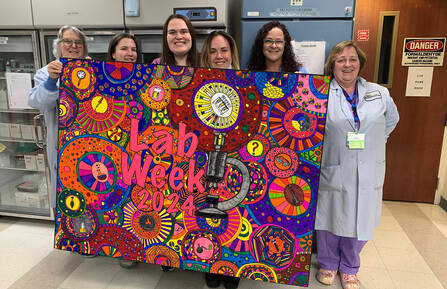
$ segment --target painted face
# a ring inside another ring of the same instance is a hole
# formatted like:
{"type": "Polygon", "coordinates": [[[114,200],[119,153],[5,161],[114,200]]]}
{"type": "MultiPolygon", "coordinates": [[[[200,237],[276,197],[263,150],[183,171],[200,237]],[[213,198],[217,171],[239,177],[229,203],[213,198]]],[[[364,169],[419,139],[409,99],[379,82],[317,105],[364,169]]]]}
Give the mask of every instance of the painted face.
{"type": "Polygon", "coordinates": [[[273,27],[267,34],[264,39],[263,50],[264,55],[266,59],[266,61],[274,62],[281,61],[284,50],[284,35],[283,31],[279,28],[277,27],[273,27]]]}
{"type": "Polygon", "coordinates": [[[167,34],[167,40],[168,46],[171,52],[176,56],[183,56],[187,54],[191,48],[192,44],[191,35],[187,26],[185,22],[182,19],[174,18],[168,23],[167,34]]]}
{"type": "Polygon", "coordinates": [[[342,52],[338,54],[335,60],[333,72],[334,72],[334,76],[338,83],[343,86],[346,87],[353,84],[357,79],[359,73],[360,67],[360,61],[357,52],[354,47],[350,46],[345,48],[342,52]]]}
{"type": "Polygon", "coordinates": [[[83,58],[84,52],[84,47],[80,38],[77,33],[70,29],[68,29],[63,32],[61,42],[60,40],[61,56],[64,58],[83,58]]]}
{"type": "Polygon", "coordinates": [[[229,68],[232,63],[231,51],[229,43],[223,36],[217,34],[212,40],[210,46],[209,61],[212,68],[229,68]]]}
{"type": "Polygon", "coordinates": [[[128,62],[136,62],[137,58],[137,50],[136,45],[133,39],[129,38],[122,38],[118,43],[115,48],[115,50],[113,54],[112,55],[113,59],[117,61],[128,62]]]}
{"type": "Polygon", "coordinates": [[[101,162],[97,162],[93,164],[91,168],[93,177],[98,181],[102,183],[106,182],[108,179],[109,175],[107,167],[102,163],[101,162]]]}

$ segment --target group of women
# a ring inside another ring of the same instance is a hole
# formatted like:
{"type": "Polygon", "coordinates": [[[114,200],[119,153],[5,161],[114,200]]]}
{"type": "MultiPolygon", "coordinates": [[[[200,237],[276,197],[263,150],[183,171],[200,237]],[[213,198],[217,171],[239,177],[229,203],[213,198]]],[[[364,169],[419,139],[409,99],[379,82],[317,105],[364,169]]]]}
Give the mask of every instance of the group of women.
{"type": "MultiPolygon", "coordinates": [[[[366,62],[366,56],[353,41],[345,41],[338,44],[332,49],[325,66],[326,73],[332,77],[330,88],[322,159],[315,228],[317,235],[317,260],[321,268],[316,277],[319,282],[328,285],[332,285],[338,272],[343,288],[348,289],[361,288],[357,275],[360,265],[360,252],[367,241],[372,239],[374,227],[378,225],[381,211],[382,189],[385,171],[385,142],[399,120],[397,109],[387,89],[376,84],[368,82],[358,75],[366,62]]],[[[58,37],[53,44],[53,53],[57,59],[38,71],[35,76],[35,86],[29,94],[29,105],[44,112],[47,126],[47,150],[51,173],[51,206],[55,208],[56,193],[58,97],[58,79],[63,67],[58,58],[87,58],[86,38],[83,32],[73,26],[64,26],[59,30],[58,37]]],[[[223,31],[212,32],[204,42],[200,56],[197,51],[194,28],[189,20],[181,15],[172,15],[166,20],[163,30],[163,49],[160,57],[154,60],[152,64],[240,69],[237,47],[233,38],[223,31]]],[[[249,70],[261,70],[273,72],[303,72],[301,65],[295,58],[291,45],[291,37],[283,24],[277,21],[266,23],[258,32],[251,53],[248,65],[249,70]]],[[[122,33],[115,36],[110,43],[107,60],[112,61],[135,62],[139,59],[139,44],[131,34],[122,33]]],[[[226,289],[234,289],[238,287],[239,279],[235,277],[206,274],[206,282],[209,287],[216,288],[222,283],[226,289]]],[[[167,271],[170,267],[162,267],[167,271]]]]}

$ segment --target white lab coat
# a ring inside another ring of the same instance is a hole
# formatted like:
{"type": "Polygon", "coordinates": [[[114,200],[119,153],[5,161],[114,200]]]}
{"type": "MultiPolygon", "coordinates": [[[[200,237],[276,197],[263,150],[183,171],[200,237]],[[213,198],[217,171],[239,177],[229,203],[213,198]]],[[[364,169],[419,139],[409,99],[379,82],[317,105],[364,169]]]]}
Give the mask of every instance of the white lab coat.
{"type": "MultiPolygon", "coordinates": [[[[48,65],[38,70],[34,77],[35,85],[32,89],[29,95],[28,104],[32,107],[40,110],[44,113],[45,121],[47,129],[46,146],[48,160],[50,171],[51,186],[50,193],[50,206],[55,209],[56,206],[56,195],[57,173],[57,152],[58,144],[57,140],[58,134],[58,109],[57,104],[59,96],[59,89],[52,91],[48,90],[44,85],[45,81],[50,77],[47,69],[48,65]]],[[[59,88],[59,80],[57,83],[57,88],[59,88]]]]}
{"type": "Polygon", "coordinates": [[[350,104],[346,99],[341,88],[335,79],[331,80],[324,138],[315,227],[316,230],[327,230],[338,236],[358,238],[360,240],[373,240],[373,229],[379,224],[381,214],[382,198],[382,190],[385,173],[385,148],[387,139],[399,120],[399,115],[396,107],[387,89],[377,84],[368,82],[359,76],[358,81],[358,90],[359,98],[357,110],[360,121],[359,133],[365,133],[365,148],[361,150],[350,150],[347,146],[347,132],[355,132],[355,124],[350,104]]]}

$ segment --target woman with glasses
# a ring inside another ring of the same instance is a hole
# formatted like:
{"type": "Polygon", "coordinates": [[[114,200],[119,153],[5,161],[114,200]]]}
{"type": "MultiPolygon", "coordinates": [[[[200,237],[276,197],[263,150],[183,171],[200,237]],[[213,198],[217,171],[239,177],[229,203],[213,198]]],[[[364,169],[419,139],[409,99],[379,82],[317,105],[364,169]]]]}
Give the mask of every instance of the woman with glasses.
{"type": "Polygon", "coordinates": [[[121,33],[114,36],[110,42],[109,45],[107,57],[107,61],[135,62],[139,59],[139,48],[136,40],[134,36],[127,33],[121,33]]]}
{"type": "Polygon", "coordinates": [[[56,207],[56,187],[57,153],[58,143],[57,139],[58,135],[58,108],[57,103],[59,96],[59,76],[62,71],[63,66],[59,59],[62,58],[86,58],[88,52],[87,49],[85,34],[77,28],[73,26],[64,26],[59,29],[57,37],[53,43],[53,54],[56,59],[37,71],[34,77],[34,81],[35,85],[30,92],[29,97],[28,104],[32,107],[43,111],[47,128],[47,139],[46,139],[48,159],[50,170],[50,180],[51,184],[50,199],[50,205],[54,212],[56,207]]]}
{"type": "Polygon", "coordinates": [[[253,70],[261,70],[273,72],[295,72],[300,71],[301,65],[300,63],[296,61],[294,53],[291,44],[291,37],[285,25],[277,21],[272,21],[263,25],[258,32],[253,45],[248,65],[248,69],[253,70]]]}
{"type": "Polygon", "coordinates": [[[209,34],[205,40],[201,51],[200,62],[202,67],[220,68],[227,69],[240,69],[239,60],[238,50],[235,41],[232,36],[227,33],[223,31],[214,31],[209,34]]]}
{"type": "Polygon", "coordinates": [[[165,22],[163,28],[163,48],[161,57],[155,59],[152,63],[155,64],[171,65],[186,66],[197,66],[199,63],[196,46],[196,41],[194,29],[189,19],[182,15],[172,14],[165,22]]]}
{"type": "Polygon", "coordinates": [[[326,285],[333,285],[338,271],[343,289],[360,289],[357,273],[360,267],[360,253],[367,241],[373,239],[374,228],[379,224],[382,205],[382,190],[385,174],[386,141],[399,121],[399,112],[387,88],[367,81],[358,75],[366,62],[366,55],[352,40],[337,43],[329,54],[325,67],[326,72],[331,78],[324,138],[315,225],[317,240],[317,258],[320,268],[316,277],[318,281],[326,285]]]}

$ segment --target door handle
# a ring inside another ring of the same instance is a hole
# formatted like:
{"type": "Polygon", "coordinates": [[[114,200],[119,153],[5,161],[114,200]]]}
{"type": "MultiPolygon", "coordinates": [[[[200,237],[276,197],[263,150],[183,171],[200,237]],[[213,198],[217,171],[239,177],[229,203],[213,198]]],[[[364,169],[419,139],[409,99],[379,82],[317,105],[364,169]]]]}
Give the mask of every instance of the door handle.
{"type": "Polygon", "coordinates": [[[35,143],[39,148],[43,148],[46,144],[45,142],[46,130],[45,122],[43,114],[37,114],[33,119],[34,127],[34,131],[33,135],[35,143]],[[39,139],[39,136],[41,136],[41,139],[39,139]]]}

